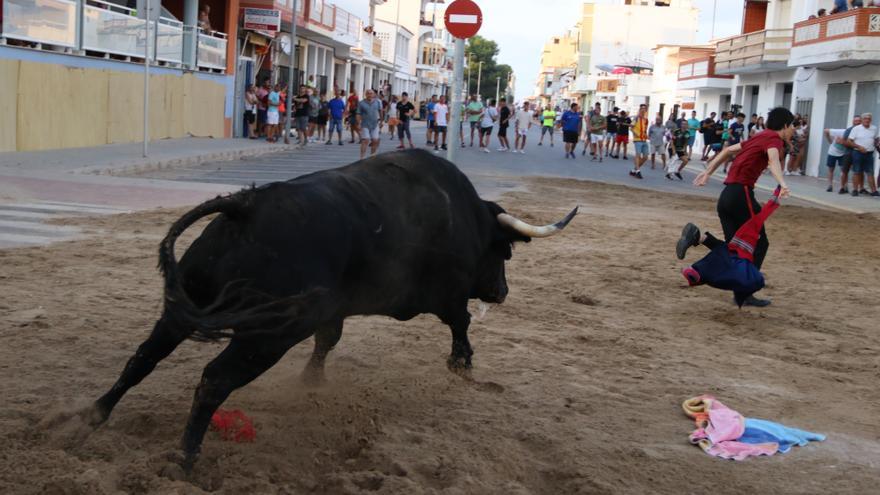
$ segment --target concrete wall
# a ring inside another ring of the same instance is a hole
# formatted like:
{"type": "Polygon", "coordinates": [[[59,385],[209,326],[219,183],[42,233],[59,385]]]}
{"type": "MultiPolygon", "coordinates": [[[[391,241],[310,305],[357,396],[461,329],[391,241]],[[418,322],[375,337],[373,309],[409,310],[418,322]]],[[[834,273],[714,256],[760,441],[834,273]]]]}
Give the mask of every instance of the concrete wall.
{"type": "MultiPolygon", "coordinates": [[[[30,50],[7,48],[0,56],[0,151],[23,151],[94,146],[112,143],[132,142],[142,139],[143,113],[143,74],[137,65],[120,62],[96,61],[82,57],[44,54],[30,50]],[[3,57],[11,51],[28,52],[17,58],[3,57]],[[59,62],[69,61],[71,66],[59,62]]],[[[150,87],[150,139],[196,136],[223,137],[231,108],[229,76],[209,75],[158,68],[151,72],[150,87]]]]}

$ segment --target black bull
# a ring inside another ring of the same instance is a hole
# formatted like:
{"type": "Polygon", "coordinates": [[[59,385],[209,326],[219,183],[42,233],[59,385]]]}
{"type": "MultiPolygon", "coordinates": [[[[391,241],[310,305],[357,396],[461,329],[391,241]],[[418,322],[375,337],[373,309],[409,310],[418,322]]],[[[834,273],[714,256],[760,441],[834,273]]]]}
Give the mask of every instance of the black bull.
{"type": "Polygon", "coordinates": [[[276,363],[294,345],[314,334],[316,345],[303,377],[321,380],[325,356],[340,339],[344,318],[353,315],[386,315],[404,321],[426,312],[437,316],[452,330],[451,368],[470,368],[472,351],[467,334],[470,318],[467,306],[469,298],[500,304],[508,294],[503,263],[511,257],[511,243],[547,236],[562,229],[576,213],[576,209],[558,224],[535,228],[508,215],[495,203],[481,200],[469,180],[451,163],[420,150],[381,155],[340,168],[247,190],[205,202],[175,221],[159,248],[159,265],[165,277],[164,311],[150,335],[129,360],[117,382],[84,415],[95,427],[105,421],[122,396],[187,338],[206,340],[231,337],[228,346],[204,369],[182,440],[186,468],[193,465],[212,415],[232,391],[252,381],[276,363]],[[174,257],[174,240],[199,218],[218,213],[177,264],[174,257]]]}

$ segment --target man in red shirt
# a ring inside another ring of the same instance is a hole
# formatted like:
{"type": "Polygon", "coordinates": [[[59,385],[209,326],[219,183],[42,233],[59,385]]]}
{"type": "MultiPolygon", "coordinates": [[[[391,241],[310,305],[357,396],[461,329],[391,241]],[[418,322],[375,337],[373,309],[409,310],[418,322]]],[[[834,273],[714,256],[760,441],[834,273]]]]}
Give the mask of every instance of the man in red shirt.
{"type": "MultiPolygon", "coordinates": [[[[717,205],[717,210],[726,241],[730,243],[739,228],[762,209],[754,194],[754,185],[765,169],[769,168],[771,173],[781,188],[780,196],[784,198],[789,196],[790,192],[783,175],[781,160],[785,140],[789,140],[793,133],[792,125],[794,117],[787,108],[777,107],[769,112],[766,125],[767,129],[757,134],[748,140],[725,148],[707,164],[707,169],[694,179],[695,186],[704,186],[717,168],[728,161],[731,157],[735,157],[724,182],[725,187],[720,196],[717,205]]],[[[769,245],[766,232],[762,227],[760,236],[754,250],[754,265],[760,270],[769,245]]],[[[745,305],[762,307],[770,304],[769,300],[750,297],[745,300],[745,305]]]]}

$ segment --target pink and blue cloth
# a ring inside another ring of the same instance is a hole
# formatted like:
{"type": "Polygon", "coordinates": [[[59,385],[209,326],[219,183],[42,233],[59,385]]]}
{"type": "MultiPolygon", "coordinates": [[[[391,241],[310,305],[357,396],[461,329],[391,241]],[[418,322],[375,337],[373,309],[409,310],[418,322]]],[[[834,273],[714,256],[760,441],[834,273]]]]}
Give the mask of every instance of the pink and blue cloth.
{"type": "Polygon", "coordinates": [[[825,441],[824,435],[785,426],[771,421],[744,417],[736,411],[728,407],[710,395],[702,395],[684,401],[682,406],[686,415],[695,421],[697,428],[688,436],[691,443],[699,446],[708,454],[726,459],[743,460],[749,457],[788,452],[795,445],[804,446],[813,441],[825,441]]]}

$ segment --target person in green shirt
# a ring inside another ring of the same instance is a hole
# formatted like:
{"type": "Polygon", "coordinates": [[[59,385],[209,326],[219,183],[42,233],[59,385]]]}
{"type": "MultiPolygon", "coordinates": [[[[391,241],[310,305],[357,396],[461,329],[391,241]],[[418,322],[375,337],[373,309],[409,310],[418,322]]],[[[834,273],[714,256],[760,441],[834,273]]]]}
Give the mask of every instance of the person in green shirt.
{"type": "Polygon", "coordinates": [[[477,100],[477,94],[471,94],[469,100],[466,106],[466,113],[470,128],[470,147],[473,147],[474,141],[474,134],[479,131],[479,124],[480,116],[483,111],[483,104],[477,100]]]}
{"type": "Polygon", "coordinates": [[[687,120],[689,136],[688,143],[688,155],[690,156],[693,151],[693,146],[694,146],[697,133],[701,126],[701,122],[696,118],[697,112],[692,110],[691,118],[687,120]]]}
{"type": "Polygon", "coordinates": [[[541,113],[542,127],[541,136],[538,144],[539,146],[543,144],[544,135],[549,132],[550,136],[550,146],[553,147],[553,132],[557,113],[549,106],[541,113]]]}

